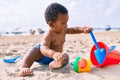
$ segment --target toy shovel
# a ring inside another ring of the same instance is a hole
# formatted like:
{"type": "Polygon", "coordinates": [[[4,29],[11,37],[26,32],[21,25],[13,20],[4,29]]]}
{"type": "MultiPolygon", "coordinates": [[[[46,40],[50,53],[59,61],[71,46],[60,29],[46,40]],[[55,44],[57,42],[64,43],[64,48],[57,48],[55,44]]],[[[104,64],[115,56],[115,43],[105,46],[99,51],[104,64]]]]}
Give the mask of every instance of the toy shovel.
{"type": "Polygon", "coordinates": [[[21,57],[19,55],[12,58],[8,59],[3,59],[4,62],[9,63],[15,63],[15,61],[19,58],[21,57]]]}
{"type": "Polygon", "coordinates": [[[95,49],[94,53],[99,64],[102,64],[106,56],[106,50],[104,48],[100,48],[91,30],[90,34],[94,43],[96,47],[96,51],[95,49]]]}

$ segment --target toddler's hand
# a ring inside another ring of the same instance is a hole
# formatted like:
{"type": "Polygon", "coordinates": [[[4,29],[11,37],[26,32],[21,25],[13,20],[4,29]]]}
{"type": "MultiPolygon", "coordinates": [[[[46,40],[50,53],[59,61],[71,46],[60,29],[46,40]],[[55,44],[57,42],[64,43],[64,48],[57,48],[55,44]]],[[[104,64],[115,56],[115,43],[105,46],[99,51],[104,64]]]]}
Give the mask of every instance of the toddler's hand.
{"type": "Polygon", "coordinates": [[[55,52],[54,56],[53,54],[53,59],[57,61],[62,60],[63,60],[67,57],[65,55],[59,52],[55,52]]]}
{"type": "Polygon", "coordinates": [[[81,68],[85,68],[87,65],[87,61],[85,59],[81,58],[79,62],[79,67],[81,68]]]}
{"type": "Polygon", "coordinates": [[[84,33],[88,33],[94,29],[90,27],[84,27],[84,33]]]}

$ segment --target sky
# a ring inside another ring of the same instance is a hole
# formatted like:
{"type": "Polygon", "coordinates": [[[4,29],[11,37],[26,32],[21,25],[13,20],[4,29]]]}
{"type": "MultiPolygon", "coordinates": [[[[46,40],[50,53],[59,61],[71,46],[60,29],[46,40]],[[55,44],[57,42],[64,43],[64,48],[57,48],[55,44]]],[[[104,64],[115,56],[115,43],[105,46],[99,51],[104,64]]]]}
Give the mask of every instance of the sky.
{"type": "Polygon", "coordinates": [[[119,6],[120,0],[0,0],[0,31],[9,31],[14,29],[17,27],[19,27],[23,29],[23,30],[27,30],[32,29],[41,28],[44,30],[50,29],[49,28],[49,27],[46,23],[44,18],[44,14],[46,7],[52,3],[56,2],[61,4],[65,6],[68,10],[69,12],[69,16],[68,27],[80,26],[81,27],[86,25],[92,27],[106,27],[106,25],[110,25],[112,27],[120,27],[120,23],[119,25],[120,19],[120,4],[119,6]]]}

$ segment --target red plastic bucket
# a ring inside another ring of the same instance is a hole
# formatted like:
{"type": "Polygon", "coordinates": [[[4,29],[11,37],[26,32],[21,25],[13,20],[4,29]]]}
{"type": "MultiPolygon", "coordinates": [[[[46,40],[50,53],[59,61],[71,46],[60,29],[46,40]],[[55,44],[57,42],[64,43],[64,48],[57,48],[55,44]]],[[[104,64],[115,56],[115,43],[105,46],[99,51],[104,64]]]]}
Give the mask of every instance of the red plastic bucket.
{"type": "Polygon", "coordinates": [[[119,52],[115,50],[114,50],[110,52],[108,52],[109,49],[111,49],[102,42],[98,42],[98,44],[100,48],[104,48],[106,51],[106,56],[102,64],[99,64],[94,54],[94,52],[96,49],[95,44],[92,48],[90,54],[90,58],[93,65],[97,67],[101,67],[110,65],[119,64],[120,60],[120,59],[116,59],[115,56],[111,57],[108,56],[109,54],[114,53],[120,53],[120,52],[119,52]]]}

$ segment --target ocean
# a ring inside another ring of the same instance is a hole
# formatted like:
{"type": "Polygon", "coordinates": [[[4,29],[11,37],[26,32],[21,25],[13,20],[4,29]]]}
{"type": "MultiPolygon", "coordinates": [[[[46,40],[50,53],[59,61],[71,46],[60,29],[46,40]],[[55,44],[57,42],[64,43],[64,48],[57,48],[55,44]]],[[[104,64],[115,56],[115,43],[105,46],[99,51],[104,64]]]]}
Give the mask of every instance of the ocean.
{"type": "MultiPolygon", "coordinates": [[[[23,35],[31,35],[30,30],[23,30],[25,31],[21,30],[18,30],[14,31],[0,31],[0,36],[10,36],[23,35]]],[[[120,30],[120,28],[93,28],[94,33],[95,32],[108,31],[116,31],[120,30]]],[[[40,34],[37,30],[36,29],[34,35],[36,35],[40,34]]],[[[42,33],[41,34],[44,34],[44,32],[48,31],[47,30],[42,33]]]]}

